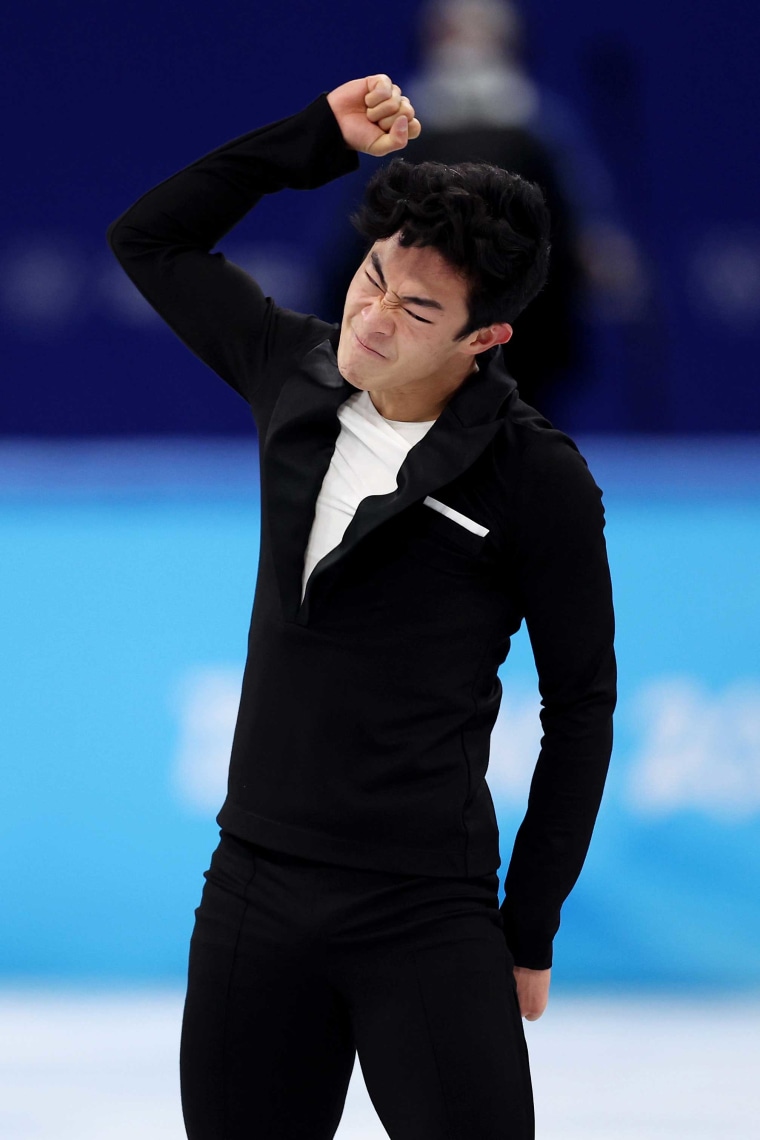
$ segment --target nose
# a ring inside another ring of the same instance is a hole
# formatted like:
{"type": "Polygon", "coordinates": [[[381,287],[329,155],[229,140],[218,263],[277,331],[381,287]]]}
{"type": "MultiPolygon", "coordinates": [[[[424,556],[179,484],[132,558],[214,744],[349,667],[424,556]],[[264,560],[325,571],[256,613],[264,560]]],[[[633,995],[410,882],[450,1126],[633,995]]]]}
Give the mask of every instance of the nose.
{"type": "Polygon", "coordinates": [[[361,312],[364,332],[369,336],[375,334],[381,337],[392,335],[394,328],[394,319],[392,314],[384,303],[384,297],[376,297],[363,306],[361,312]]]}

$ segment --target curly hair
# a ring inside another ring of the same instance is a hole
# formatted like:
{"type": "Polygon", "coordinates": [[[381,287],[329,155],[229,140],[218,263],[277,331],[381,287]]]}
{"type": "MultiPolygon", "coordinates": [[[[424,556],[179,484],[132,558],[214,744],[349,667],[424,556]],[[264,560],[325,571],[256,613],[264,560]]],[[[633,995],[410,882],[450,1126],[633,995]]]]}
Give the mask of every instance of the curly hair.
{"type": "Polygon", "coordinates": [[[454,339],[459,341],[474,331],[499,322],[512,323],[545,286],[548,276],[550,248],[550,215],[540,186],[500,167],[486,163],[465,162],[452,166],[430,161],[415,164],[398,157],[377,169],[367,184],[362,203],[349,221],[370,245],[399,233],[400,246],[434,247],[468,284],[468,321],[454,339]]]}

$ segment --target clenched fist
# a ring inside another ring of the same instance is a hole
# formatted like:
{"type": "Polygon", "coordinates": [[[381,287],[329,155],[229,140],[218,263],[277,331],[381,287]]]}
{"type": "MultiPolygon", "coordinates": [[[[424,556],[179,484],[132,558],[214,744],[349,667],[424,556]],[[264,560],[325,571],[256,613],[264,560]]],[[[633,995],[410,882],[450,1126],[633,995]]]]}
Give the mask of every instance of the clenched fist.
{"type": "Polygon", "coordinates": [[[414,110],[407,97],[401,95],[401,89],[384,73],[351,81],[336,88],[326,96],[340,127],[344,140],[348,146],[358,151],[379,157],[404,148],[409,140],[417,138],[421,131],[421,124],[414,116],[414,110]]]}

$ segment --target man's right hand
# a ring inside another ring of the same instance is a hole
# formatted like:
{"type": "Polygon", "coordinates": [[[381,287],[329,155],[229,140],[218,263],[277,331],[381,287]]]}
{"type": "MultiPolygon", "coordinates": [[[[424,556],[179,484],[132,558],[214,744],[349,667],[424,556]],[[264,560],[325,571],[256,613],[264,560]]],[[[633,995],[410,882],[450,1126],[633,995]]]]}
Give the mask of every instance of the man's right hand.
{"type": "Polygon", "coordinates": [[[345,142],[352,149],[378,157],[404,148],[409,140],[417,138],[421,131],[421,124],[414,116],[414,110],[407,97],[401,95],[401,89],[385,73],[351,81],[336,88],[326,96],[338,122],[345,142]]]}

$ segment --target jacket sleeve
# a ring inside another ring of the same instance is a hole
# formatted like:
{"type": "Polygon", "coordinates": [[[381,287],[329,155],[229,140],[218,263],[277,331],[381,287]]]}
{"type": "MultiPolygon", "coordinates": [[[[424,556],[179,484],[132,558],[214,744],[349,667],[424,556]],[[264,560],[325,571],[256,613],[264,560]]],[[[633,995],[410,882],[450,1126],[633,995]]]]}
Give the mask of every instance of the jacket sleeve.
{"type": "Polygon", "coordinates": [[[577,881],[585,860],[600,805],[611,756],[617,687],[612,590],[605,542],[603,497],[582,456],[569,438],[559,433],[529,444],[523,455],[518,489],[517,578],[522,608],[537,669],[543,736],[531,783],[526,814],[517,833],[505,881],[505,898],[501,908],[507,943],[517,965],[543,970],[552,966],[552,941],[559,927],[561,906],[577,881]]]}
{"type": "Polygon", "coordinates": [[[255,415],[260,404],[270,403],[281,380],[276,367],[279,355],[290,358],[301,346],[310,347],[326,337],[332,327],[315,317],[298,314],[277,305],[247,272],[211,249],[267,194],[286,188],[312,189],[359,167],[358,153],[346,145],[324,92],[302,111],[227,142],[147,191],[107,228],[107,243],[133,284],[187,347],[249,402],[255,415]]]}

